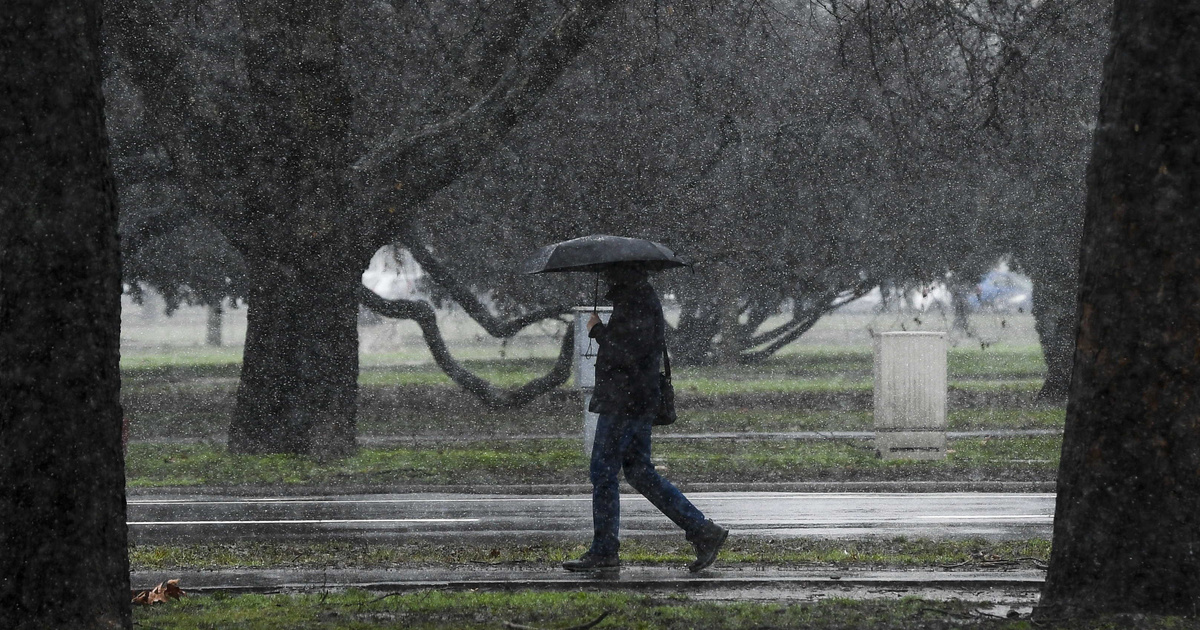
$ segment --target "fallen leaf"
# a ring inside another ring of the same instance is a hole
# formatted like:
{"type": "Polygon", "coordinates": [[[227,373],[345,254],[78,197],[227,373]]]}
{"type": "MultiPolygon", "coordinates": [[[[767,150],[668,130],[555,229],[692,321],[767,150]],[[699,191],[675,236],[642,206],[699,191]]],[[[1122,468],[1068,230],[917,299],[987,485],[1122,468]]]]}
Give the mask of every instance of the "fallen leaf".
{"type": "Polygon", "coordinates": [[[165,603],[185,596],[186,594],[178,585],[179,581],[177,578],[160,583],[148,591],[142,591],[135,594],[132,599],[132,604],[137,605],[152,605],[158,603],[165,603]]]}

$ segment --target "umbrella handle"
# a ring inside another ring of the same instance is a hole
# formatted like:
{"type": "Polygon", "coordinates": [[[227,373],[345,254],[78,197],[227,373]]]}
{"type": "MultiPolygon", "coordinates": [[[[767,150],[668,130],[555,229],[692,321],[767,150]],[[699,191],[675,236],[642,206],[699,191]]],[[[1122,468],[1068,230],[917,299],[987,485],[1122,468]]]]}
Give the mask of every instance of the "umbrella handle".
{"type": "Polygon", "coordinates": [[[595,276],[595,280],[593,302],[593,314],[598,314],[598,294],[599,276],[599,272],[596,272],[595,276]]]}

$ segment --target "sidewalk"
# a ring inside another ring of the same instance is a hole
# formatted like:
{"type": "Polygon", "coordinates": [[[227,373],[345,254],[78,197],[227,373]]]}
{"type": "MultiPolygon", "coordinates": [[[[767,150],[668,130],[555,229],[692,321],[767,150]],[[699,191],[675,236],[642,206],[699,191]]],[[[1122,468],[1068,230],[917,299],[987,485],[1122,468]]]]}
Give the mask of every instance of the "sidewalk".
{"type": "MultiPolygon", "coordinates": [[[[408,493],[296,496],[240,496],[200,493],[160,493],[131,497],[128,502],[129,538],[139,544],[240,541],[356,540],[381,543],[446,540],[463,541],[582,540],[591,535],[591,494],[522,494],[408,493]]],[[[689,496],[706,515],[744,537],[848,539],[866,537],[1008,540],[1049,537],[1054,508],[1054,495],[1046,493],[868,493],[696,492],[689,496]]],[[[679,536],[678,529],[643,497],[632,493],[621,495],[622,532],[634,536],[679,536]]]]}

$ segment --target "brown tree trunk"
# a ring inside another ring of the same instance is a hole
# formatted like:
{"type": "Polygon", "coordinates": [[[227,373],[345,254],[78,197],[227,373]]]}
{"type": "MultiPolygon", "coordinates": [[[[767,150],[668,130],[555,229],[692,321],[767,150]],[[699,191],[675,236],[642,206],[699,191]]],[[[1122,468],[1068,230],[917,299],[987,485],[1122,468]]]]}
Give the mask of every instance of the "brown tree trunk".
{"type": "Polygon", "coordinates": [[[251,265],[251,288],[248,304],[248,322],[241,375],[234,416],[229,433],[230,450],[241,453],[303,453],[325,458],[349,454],[355,450],[358,364],[358,287],[361,283],[361,269],[348,264],[314,263],[301,269],[265,263],[251,265]]]}
{"type": "Polygon", "coordinates": [[[1105,68],[1099,119],[1089,171],[1081,270],[1080,316],[1058,488],[1053,550],[1039,614],[1051,617],[1116,612],[1196,615],[1200,606],[1200,384],[1200,171],[1200,4],[1170,0],[1118,0],[1114,7],[1112,44],[1105,68]]]}
{"type": "MultiPolygon", "coordinates": [[[[1047,369],[1046,377],[1037,398],[1052,401],[1063,401],[1067,399],[1070,384],[1076,327],[1078,320],[1077,307],[1078,279],[1072,268],[1078,261],[1077,255],[1072,257],[1056,256],[1058,268],[1033,267],[1028,270],[1033,282],[1032,313],[1047,369]]],[[[1073,243],[1064,246],[1074,255],[1079,249],[1073,243]]],[[[1046,260],[1043,264],[1054,265],[1055,261],[1046,260]]]]}
{"type": "Polygon", "coordinates": [[[738,282],[729,266],[718,264],[715,269],[716,279],[714,289],[717,301],[719,338],[715,344],[715,357],[717,364],[731,366],[736,365],[744,345],[739,337],[739,320],[740,316],[738,282]]]}
{"type": "Polygon", "coordinates": [[[357,289],[368,259],[358,260],[365,244],[355,225],[341,220],[349,203],[348,185],[341,175],[346,166],[351,93],[342,72],[341,1],[289,3],[240,1],[239,12],[245,29],[254,35],[245,41],[247,84],[254,107],[250,115],[252,135],[247,166],[252,176],[243,179],[241,195],[256,236],[256,247],[242,249],[252,273],[241,381],[229,437],[231,450],[246,453],[304,453],[324,458],[351,454],[355,446],[358,358],[357,289]]]}
{"type": "Polygon", "coordinates": [[[712,339],[716,336],[719,329],[717,321],[717,301],[710,295],[696,297],[684,296],[680,303],[680,315],[676,329],[669,332],[668,342],[673,362],[679,366],[690,366],[710,364],[713,359],[712,339]]]}
{"type": "Polygon", "coordinates": [[[952,316],[951,329],[970,335],[970,312],[969,299],[976,289],[977,284],[962,281],[951,284],[949,288],[951,299],[952,316]]]}
{"type": "Polygon", "coordinates": [[[206,345],[216,347],[222,346],[223,306],[219,303],[206,307],[206,335],[205,337],[206,345]]]}
{"type": "Polygon", "coordinates": [[[131,628],[130,617],[119,370],[120,282],[116,207],[102,111],[100,56],[100,3],[53,0],[11,0],[0,14],[0,160],[0,628],[131,628]]]}

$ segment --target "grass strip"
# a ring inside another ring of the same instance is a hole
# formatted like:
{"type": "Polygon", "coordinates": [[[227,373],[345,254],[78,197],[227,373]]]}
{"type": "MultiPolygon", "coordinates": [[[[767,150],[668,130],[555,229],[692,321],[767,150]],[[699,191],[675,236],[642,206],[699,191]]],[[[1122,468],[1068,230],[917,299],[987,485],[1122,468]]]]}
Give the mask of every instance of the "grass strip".
{"type": "Polygon", "coordinates": [[[858,600],[832,598],[816,602],[706,602],[680,595],[656,596],[624,592],[448,592],[430,591],[382,595],[352,590],[334,593],[187,597],[169,604],[135,609],[135,623],[141,628],[165,630],[207,628],[354,630],[401,628],[413,630],[521,627],[534,628],[559,628],[582,625],[607,614],[597,628],[612,628],[680,630],[685,629],[803,628],[815,630],[858,629],[972,628],[1026,630],[1034,627],[1061,630],[1119,628],[1142,630],[1197,627],[1195,620],[1149,616],[1125,616],[1086,621],[1031,622],[1026,619],[1001,619],[980,614],[980,604],[958,600],[942,601],[915,598],[858,600]]]}
{"type": "MultiPolygon", "coordinates": [[[[583,553],[587,549],[583,541],[576,543],[554,542],[497,545],[461,543],[452,544],[418,543],[384,544],[347,541],[321,542],[242,542],[175,545],[132,545],[128,551],[132,570],[212,570],[242,568],[323,568],[328,567],[374,569],[416,565],[545,565],[547,569],[557,569],[560,563],[583,553]]],[[[973,568],[1035,567],[1037,562],[1048,562],[1051,541],[1040,539],[996,542],[981,539],[954,541],[903,538],[842,540],[741,538],[734,535],[720,554],[721,565],[787,568],[905,569],[956,567],[973,568]]],[[[658,538],[623,540],[621,551],[622,562],[635,565],[681,565],[694,560],[694,551],[681,537],[677,542],[658,538]]]]}
{"type": "MultiPolygon", "coordinates": [[[[457,443],[408,448],[364,449],[352,457],[332,462],[321,462],[298,455],[237,455],[215,444],[130,444],[126,461],[128,487],[272,484],[415,484],[454,485],[583,483],[587,481],[586,463],[577,440],[551,440],[457,443]]],[[[683,482],[762,482],[832,480],[930,480],[983,479],[1050,480],[1057,470],[1061,439],[1057,436],[957,440],[950,443],[945,461],[879,460],[870,441],[747,441],[715,439],[660,442],[655,453],[673,479],[683,482]]]]}
{"type": "MultiPolygon", "coordinates": [[[[359,408],[359,431],[364,436],[402,437],[416,435],[464,436],[543,435],[563,435],[580,431],[579,413],[549,409],[509,412],[478,410],[466,412],[448,401],[440,405],[430,404],[419,413],[394,408],[388,399],[378,400],[367,390],[359,408]]],[[[160,396],[125,397],[125,407],[133,439],[224,436],[232,413],[233,391],[213,393],[200,385],[186,390],[163,392],[160,396]]],[[[658,429],[659,434],[697,433],[831,431],[873,431],[873,416],[870,410],[790,410],[743,408],[710,410],[685,408],[679,410],[680,421],[672,426],[658,429]]],[[[1045,408],[988,408],[956,409],[948,412],[947,428],[951,431],[1024,429],[1063,429],[1066,411],[1061,407],[1045,408]]]]}
{"type": "MultiPolygon", "coordinates": [[[[874,358],[871,352],[813,350],[771,358],[759,364],[726,366],[677,366],[676,382],[683,388],[695,387],[703,393],[723,393],[733,391],[787,391],[822,390],[844,386],[859,386],[870,381],[874,358]]],[[[127,382],[177,380],[193,377],[236,378],[240,370],[240,350],[235,348],[175,349],[171,352],[127,354],[122,356],[122,374],[127,382]]],[[[1040,381],[1046,372],[1040,349],[1033,347],[1002,350],[969,348],[958,348],[949,350],[947,369],[950,381],[1040,381]]],[[[414,385],[449,384],[451,380],[431,361],[414,364],[405,362],[389,363],[377,357],[363,357],[360,375],[360,385],[414,385]]],[[[548,357],[511,359],[464,359],[464,366],[497,385],[510,386],[526,382],[548,372],[556,359],[548,357]]]]}

